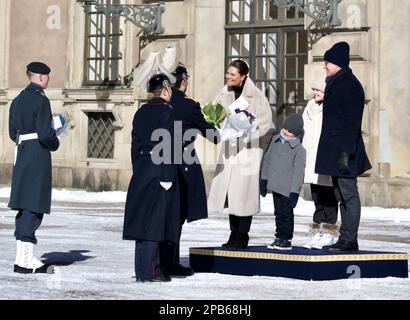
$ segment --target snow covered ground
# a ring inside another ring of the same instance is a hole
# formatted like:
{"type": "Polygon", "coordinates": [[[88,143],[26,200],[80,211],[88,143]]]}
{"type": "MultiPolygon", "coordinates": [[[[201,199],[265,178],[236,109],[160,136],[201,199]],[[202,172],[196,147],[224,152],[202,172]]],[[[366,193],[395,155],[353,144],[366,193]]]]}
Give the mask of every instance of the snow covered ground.
{"type": "MultiPolygon", "coordinates": [[[[15,242],[13,237],[15,213],[7,209],[10,188],[0,188],[0,299],[153,299],[209,300],[244,299],[254,300],[265,299],[341,299],[345,300],[364,299],[410,299],[410,280],[395,278],[373,279],[355,279],[328,281],[308,281],[258,276],[250,277],[203,273],[198,273],[188,278],[175,278],[169,283],[136,283],[133,277],[133,264],[134,242],[121,240],[122,233],[123,211],[126,193],[122,192],[111,192],[93,193],[81,191],[53,190],[52,214],[45,216],[43,223],[36,235],[40,243],[36,247],[37,256],[43,259],[57,260],[63,263],[54,275],[20,275],[12,272],[15,255],[15,242]]],[[[360,249],[393,251],[410,253],[410,209],[386,209],[373,207],[363,208],[359,237],[360,249]]],[[[228,215],[212,215],[207,219],[184,225],[181,246],[182,263],[188,264],[189,247],[218,246],[227,240],[229,233],[228,215]]],[[[274,234],[274,223],[272,197],[262,198],[262,212],[254,218],[250,234],[250,245],[264,245],[272,242],[274,234]]],[[[313,210],[313,203],[300,199],[295,212],[295,230],[294,245],[304,245],[307,239],[308,228],[313,210]]]]}

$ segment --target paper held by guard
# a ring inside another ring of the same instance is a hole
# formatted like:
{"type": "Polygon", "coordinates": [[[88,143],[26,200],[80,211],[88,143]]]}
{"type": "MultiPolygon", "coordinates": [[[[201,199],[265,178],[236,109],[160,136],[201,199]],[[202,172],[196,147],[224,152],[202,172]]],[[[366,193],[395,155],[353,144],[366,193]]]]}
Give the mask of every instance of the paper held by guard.
{"type": "Polygon", "coordinates": [[[63,124],[62,123],[59,115],[55,116],[53,116],[53,128],[56,130],[63,127],[63,124]]]}

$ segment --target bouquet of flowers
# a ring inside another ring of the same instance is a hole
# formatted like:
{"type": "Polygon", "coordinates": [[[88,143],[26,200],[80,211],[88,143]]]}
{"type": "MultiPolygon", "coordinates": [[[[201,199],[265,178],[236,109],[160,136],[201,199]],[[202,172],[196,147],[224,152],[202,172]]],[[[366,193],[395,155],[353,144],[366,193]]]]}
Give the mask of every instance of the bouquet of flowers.
{"type": "Polygon", "coordinates": [[[228,114],[227,119],[222,130],[222,139],[226,140],[238,138],[245,134],[249,132],[251,133],[255,132],[258,126],[258,122],[255,116],[248,110],[249,104],[243,97],[239,97],[229,108],[232,112],[228,114]]]}
{"type": "Polygon", "coordinates": [[[222,123],[226,116],[225,110],[223,106],[218,102],[216,101],[212,101],[204,106],[201,110],[204,116],[206,122],[210,123],[218,128],[220,128],[220,124],[222,123]]]}
{"type": "Polygon", "coordinates": [[[67,123],[68,123],[66,119],[67,117],[62,114],[58,113],[53,113],[52,116],[52,126],[55,131],[57,136],[61,136],[62,134],[66,132],[67,128],[67,123]]]}

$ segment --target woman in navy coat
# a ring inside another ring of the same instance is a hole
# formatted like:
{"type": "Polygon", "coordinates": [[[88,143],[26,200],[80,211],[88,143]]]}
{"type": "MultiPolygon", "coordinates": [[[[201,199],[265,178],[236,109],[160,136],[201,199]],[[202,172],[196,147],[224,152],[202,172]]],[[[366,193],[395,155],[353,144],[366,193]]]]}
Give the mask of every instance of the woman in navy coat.
{"type": "Polygon", "coordinates": [[[151,99],[136,112],[133,123],[131,153],[133,170],[133,175],[129,185],[126,202],[123,233],[123,240],[136,240],[135,261],[135,271],[137,281],[171,281],[170,277],[162,274],[158,248],[161,242],[167,241],[174,242],[178,241],[179,227],[179,192],[176,168],[172,162],[173,154],[172,149],[173,125],[174,117],[172,107],[167,104],[172,94],[168,77],[163,74],[156,74],[148,81],[148,90],[151,99]],[[162,140],[156,141],[155,135],[163,136],[162,140]]]}

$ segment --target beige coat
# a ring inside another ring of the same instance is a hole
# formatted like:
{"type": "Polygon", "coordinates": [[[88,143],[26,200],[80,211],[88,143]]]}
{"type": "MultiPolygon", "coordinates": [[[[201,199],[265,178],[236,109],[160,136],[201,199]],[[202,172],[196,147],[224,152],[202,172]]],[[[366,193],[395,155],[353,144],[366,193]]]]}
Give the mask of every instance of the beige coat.
{"type": "Polygon", "coordinates": [[[313,98],[308,103],[303,113],[304,129],[305,132],[302,144],[306,150],[306,157],[305,176],[304,181],[305,183],[322,185],[327,186],[332,186],[331,177],[323,175],[318,175],[315,171],[316,156],[317,154],[318,146],[321,133],[323,114],[323,103],[317,104],[313,98]]]}
{"type": "MultiPolygon", "coordinates": [[[[259,192],[259,184],[260,168],[263,155],[263,149],[269,141],[267,141],[272,135],[271,129],[273,129],[272,114],[270,105],[267,99],[248,76],[243,89],[242,95],[249,103],[248,110],[257,117],[259,125],[258,130],[252,134],[248,133],[247,135],[240,138],[240,150],[227,158],[224,149],[226,150],[229,145],[226,141],[221,150],[211,186],[208,201],[208,208],[209,212],[223,212],[226,196],[228,194],[229,213],[239,216],[250,216],[254,215],[260,211],[259,192]]],[[[235,101],[235,96],[233,91],[228,91],[226,84],[215,100],[219,101],[225,108],[228,112],[228,106],[235,101]]]]}

